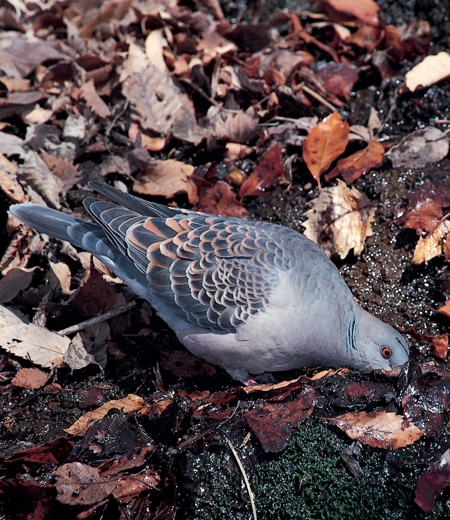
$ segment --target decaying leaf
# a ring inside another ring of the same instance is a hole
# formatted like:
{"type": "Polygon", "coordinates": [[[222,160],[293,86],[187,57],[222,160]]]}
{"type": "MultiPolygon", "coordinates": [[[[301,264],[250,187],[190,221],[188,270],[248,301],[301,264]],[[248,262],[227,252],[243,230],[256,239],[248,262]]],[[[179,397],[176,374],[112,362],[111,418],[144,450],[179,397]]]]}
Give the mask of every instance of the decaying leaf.
{"type": "Polygon", "coordinates": [[[242,185],[239,192],[239,195],[242,199],[247,196],[260,196],[268,193],[267,190],[276,185],[284,178],[284,170],[282,162],[282,147],[277,143],[273,145],[264,153],[255,169],[252,172],[247,180],[242,185]]]}
{"type": "Polygon", "coordinates": [[[391,148],[386,154],[395,168],[407,167],[408,168],[420,168],[430,163],[439,161],[446,157],[449,151],[449,139],[448,135],[437,128],[433,127],[417,130],[404,138],[396,145],[391,148]]]}
{"type": "Polygon", "coordinates": [[[390,412],[383,411],[369,413],[365,412],[355,413],[351,412],[338,417],[330,418],[325,419],[332,422],[348,435],[351,439],[358,440],[364,444],[374,447],[387,449],[388,448],[397,449],[412,444],[423,436],[424,432],[419,428],[413,424],[408,422],[404,417],[390,412]]]}
{"type": "Polygon", "coordinates": [[[59,367],[63,362],[63,357],[69,347],[70,339],[59,335],[43,327],[31,324],[25,322],[10,310],[4,306],[0,306],[0,343],[1,347],[19,357],[29,359],[36,364],[45,367],[59,367]]]}
{"type": "Polygon", "coordinates": [[[91,505],[96,504],[107,498],[117,485],[117,480],[101,479],[99,469],[77,462],[73,462],[62,465],[55,471],[56,483],[57,497],[60,502],[64,504],[79,505],[91,505]]]}
{"type": "Polygon", "coordinates": [[[17,373],[12,380],[12,384],[18,387],[25,388],[33,390],[40,388],[46,384],[49,378],[49,374],[39,369],[35,368],[21,368],[17,373]]]}
{"type": "Polygon", "coordinates": [[[415,502],[422,510],[430,515],[434,513],[434,503],[435,497],[441,493],[445,487],[450,486],[450,449],[448,449],[438,460],[430,465],[422,476],[418,480],[415,493],[415,502]]]}
{"type": "Polygon", "coordinates": [[[443,242],[444,238],[450,231],[450,220],[443,220],[434,230],[424,238],[420,237],[416,245],[412,262],[414,264],[426,263],[433,258],[442,254],[443,252],[443,242]]]}
{"type": "Polygon", "coordinates": [[[369,200],[365,195],[354,188],[349,189],[343,181],[338,180],[338,186],[323,189],[319,197],[311,202],[311,208],[304,214],[309,218],[303,224],[306,229],[304,235],[311,239],[321,247],[329,257],[336,255],[344,259],[352,248],[357,256],[363,249],[366,238],[372,235],[371,223],[374,219],[374,210],[371,206],[369,200]]]}
{"type": "Polygon", "coordinates": [[[405,78],[406,87],[413,93],[418,88],[428,87],[440,81],[442,81],[450,77],[450,53],[442,51],[436,55],[431,55],[426,57],[419,63],[406,73],[405,78]]]}
{"type": "Polygon", "coordinates": [[[112,400],[100,407],[88,413],[81,417],[71,426],[65,430],[68,434],[75,435],[83,435],[91,425],[103,418],[113,408],[121,410],[125,413],[137,412],[142,413],[146,413],[149,409],[144,400],[140,397],[130,393],[128,396],[122,399],[112,400]]]}
{"type": "Polygon", "coordinates": [[[248,425],[258,438],[265,452],[278,452],[285,448],[293,432],[294,427],[305,421],[313,413],[315,392],[312,387],[306,386],[301,393],[292,400],[280,402],[262,404],[250,411],[245,415],[248,425]]]}
{"type": "Polygon", "coordinates": [[[332,162],[338,158],[345,150],[348,143],[349,135],[349,123],[341,120],[338,112],[334,112],[310,131],[303,144],[303,158],[313,176],[320,186],[320,176],[328,169],[332,162]]]}
{"type": "Polygon", "coordinates": [[[439,224],[444,214],[444,208],[450,207],[450,180],[446,178],[442,179],[426,179],[424,183],[410,191],[407,196],[408,200],[406,211],[400,210],[400,215],[395,220],[396,225],[402,225],[406,228],[420,230],[424,230],[428,232],[433,232],[439,224]]]}

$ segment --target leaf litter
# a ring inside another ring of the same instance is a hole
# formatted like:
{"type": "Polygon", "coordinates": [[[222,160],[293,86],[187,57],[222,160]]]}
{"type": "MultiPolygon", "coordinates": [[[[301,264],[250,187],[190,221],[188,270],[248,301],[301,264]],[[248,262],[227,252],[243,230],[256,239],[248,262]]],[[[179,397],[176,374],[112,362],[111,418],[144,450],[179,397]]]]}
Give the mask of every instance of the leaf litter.
{"type": "MultiPolygon", "coordinates": [[[[217,2],[201,2],[197,9],[176,2],[108,2],[81,7],[80,3],[8,4],[0,13],[4,35],[0,43],[1,123],[0,189],[3,199],[12,203],[32,200],[79,216],[87,179],[104,178],[122,188],[175,205],[244,218],[258,214],[256,207],[272,204],[279,195],[287,200],[297,189],[301,194],[305,232],[341,262],[358,257],[365,263],[383,202],[369,179],[384,179],[391,165],[410,177],[408,188],[397,205],[382,214],[392,234],[417,233],[405,271],[424,267],[439,270],[439,302],[429,312],[447,321],[449,245],[447,179],[404,173],[447,162],[449,132],[429,119],[400,134],[389,131],[391,120],[404,103],[412,117],[427,114],[426,87],[446,84],[448,53],[426,56],[433,28],[426,20],[413,19],[399,26],[385,22],[383,9],[373,1],[324,0],[318,12],[276,12],[266,21],[231,24],[231,11],[217,2]],[[406,82],[391,97],[390,111],[349,114],[350,102],[368,84],[382,89],[398,75],[406,82]]],[[[424,350],[413,349],[413,365],[405,385],[398,373],[355,375],[348,371],[308,371],[287,380],[247,387],[233,386],[225,374],[175,347],[175,339],[144,302],[133,308],[124,305],[136,298],[105,269],[74,249],[22,229],[10,218],[0,244],[0,298],[4,323],[0,330],[0,346],[8,351],[0,361],[0,380],[4,402],[1,451],[0,504],[9,518],[49,518],[77,510],[77,518],[92,518],[105,508],[121,509],[134,518],[174,518],[180,512],[178,490],[185,486],[179,463],[192,450],[207,449],[231,436],[251,438],[247,444],[274,456],[284,450],[303,423],[327,418],[366,447],[393,450],[420,449],[426,439],[445,449],[425,459],[427,469],[417,481],[415,502],[424,512],[433,513],[435,498],[449,485],[445,439],[450,379],[444,365],[431,369],[423,362],[424,350]],[[19,433],[32,409],[42,401],[42,433],[36,427],[28,442],[19,433]],[[124,312],[65,336],[56,333],[123,306],[124,312]],[[33,501],[26,503],[17,497],[32,493],[33,501]]],[[[418,321],[406,330],[438,360],[447,361],[448,335],[418,321]]]]}

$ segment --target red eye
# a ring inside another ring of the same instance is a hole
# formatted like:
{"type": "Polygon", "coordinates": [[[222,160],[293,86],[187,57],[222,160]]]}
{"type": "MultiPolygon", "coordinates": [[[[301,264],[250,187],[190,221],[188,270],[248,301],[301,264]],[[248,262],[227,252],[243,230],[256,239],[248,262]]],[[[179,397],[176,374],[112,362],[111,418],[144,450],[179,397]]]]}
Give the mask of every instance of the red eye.
{"type": "Polygon", "coordinates": [[[381,354],[385,359],[389,359],[392,355],[392,351],[389,347],[385,346],[384,345],[381,349],[381,354]]]}

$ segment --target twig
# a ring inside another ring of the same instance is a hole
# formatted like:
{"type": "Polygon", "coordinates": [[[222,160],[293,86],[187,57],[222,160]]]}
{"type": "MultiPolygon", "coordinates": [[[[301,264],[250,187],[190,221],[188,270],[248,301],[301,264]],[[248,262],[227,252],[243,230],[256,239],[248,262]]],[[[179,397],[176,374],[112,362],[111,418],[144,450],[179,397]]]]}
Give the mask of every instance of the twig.
{"type": "Polygon", "coordinates": [[[252,510],[253,518],[255,520],[257,520],[257,514],[252,491],[244,468],[237,452],[231,442],[227,437],[226,441],[235,458],[243,477],[245,484],[250,500],[252,510]]]}
{"type": "Polygon", "coordinates": [[[71,334],[76,333],[87,328],[88,327],[107,320],[133,308],[137,304],[134,302],[130,302],[121,306],[106,312],[93,318],[89,319],[67,328],[61,330],[57,333],[64,336],[71,334]]]}
{"type": "Polygon", "coordinates": [[[333,112],[337,111],[336,107],[329,102],[318,93],[306,85],[302,85],[302,90],[331,110],[333,112]]]}

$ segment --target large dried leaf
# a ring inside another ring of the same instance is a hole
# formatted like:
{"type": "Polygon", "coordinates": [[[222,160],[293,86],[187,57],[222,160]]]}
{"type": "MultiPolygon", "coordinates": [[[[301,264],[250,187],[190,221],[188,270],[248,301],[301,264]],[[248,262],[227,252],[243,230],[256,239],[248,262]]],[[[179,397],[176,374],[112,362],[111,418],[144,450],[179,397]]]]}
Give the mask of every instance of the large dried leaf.
{"type": "Polygon", "coordinates": [[[358,440],[362,443],[373,447],[386,449],[391,448],[395,450],[402,447],[412,444],[422,437],[424,433],[421,429],[404,419],[404,417],[390,412],[383,411],[369,413],[365,412],[355,413],[351,412],[338,417],[330,418],[325,419],[332,422],[348,435],[351,439],[358,440]]]}
{"type": "Polygon", "coordinates": [[[191,101],[174,83],[168,72],[162,72],[153,65],[149,64],[142,72],[131,74],[123,83],[123,93],[130,103],[133,115],[143,130],[167,137],[171,135],[183,141],[198,145],[206,135],[206,131],[197,124],[195,116],[190,109],[191,101]]]}
{"type": "Polygon", "coordinates": [[[66,338],[37,325],[26,323],[10,310],[4,306],[0,306],[0,346],[4,349],[19,357],[26,359],[30,359],[33,363],[45,367],[59,367],[63,362],[63,358],[70,345],[70,339],[66,338]]]}
{"type": "Polygon", "coordinates": [[[437,128],[432,127],[418,130],[410,134],[404,138],[396,145],[391,148],[386,154],[393,164],[394,168],[399,168],[403,167],[410,168],[422,168],[428,163],[436,162],[441,160],[446,157],[449,151],[449,139],[448,135],[437,128]]]}
{"type": "Polygon", "coordinates": [[[450,77],[450,54],[443,51],[435,55],[427,56],[418,64],[405,74],[405,82],[408,89],[413,92],[418,88],[422,88],[430,86],[440,81],[442,81],[450,77]]]}
{"type": "Polygon", "coordinates": [[[162,196],[169,198],[180,193],[188,193],[191,202],[192,197],[196,197],[197,193],[196,186],[190,178],[195,170],[194,166],[172,159],[166,160],[157,160],[154,165],[148,166],[143,174],[139,175],[133,186],[133,190],[141,194],[157,196],[162,196]]]}
{"type": "Polygon", "coordinates": [[[363,250],[366,238],[372,235],[371,223],[374,219],[374,210],[371,206],[369,199],[355,188],[348,188],[343,181],[338,180],[338,186],[323,189],[319,197],[310,203],[311,207],[305,214],[309,219],[302,224],[306,228],[304,235],[311,239],[321,247],[329,257],[336,255],[344,259],[353,248],[355,256],[363,250]]]}
{"type": "Polygon", "coordinates": [[[335,10],[354,17],[369,25],[377,26],[379,24],[378,15],[380,8],[374,0],[359,0],[356,2],[353,0],[319,0],[328,5],[335,9],[335,10]]]}
{"type": "Polygon", "coordinates": [[[332,162],[338,158],[345,150],[349,139],[349,123],[341,120],[338,112],[335,112],[313,128],[306,138],[303,144],[303,158],[313,176],[320,185],[320,176],[328,169],[332,162]]]}

